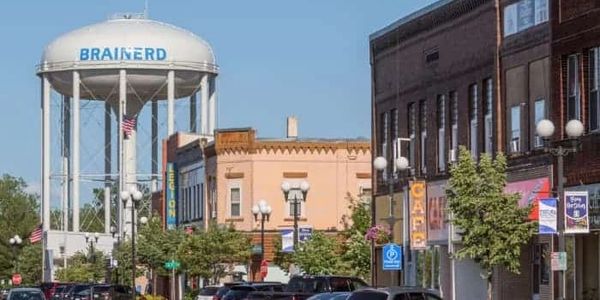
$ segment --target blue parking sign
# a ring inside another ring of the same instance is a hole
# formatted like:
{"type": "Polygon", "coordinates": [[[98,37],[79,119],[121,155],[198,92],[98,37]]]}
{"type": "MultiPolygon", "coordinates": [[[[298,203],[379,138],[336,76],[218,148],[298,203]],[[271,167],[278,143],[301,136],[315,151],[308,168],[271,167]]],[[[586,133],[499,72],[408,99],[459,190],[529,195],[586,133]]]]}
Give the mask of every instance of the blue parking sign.
{"type": "Polygon", "coordinates": [[[383,247],[382,255],[383,263],[383,270],[402,270],[402,256],[403,258],[402,248],[396,244],[391,243],[387,244],[383,247]]]}

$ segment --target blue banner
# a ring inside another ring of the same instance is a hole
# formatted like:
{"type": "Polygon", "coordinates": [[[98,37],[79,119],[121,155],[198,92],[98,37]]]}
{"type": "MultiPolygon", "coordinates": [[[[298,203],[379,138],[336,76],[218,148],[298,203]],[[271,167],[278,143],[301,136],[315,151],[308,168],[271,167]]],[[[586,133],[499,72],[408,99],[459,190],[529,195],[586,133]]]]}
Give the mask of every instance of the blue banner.
{"type": "Polygon", "coordinates": [[[588,203],[588,191],[565,191],[565,233],[589,233],[589,226],[588,203]]]}
{"type": "Polygon", "coordinates": [[[165,215],[166,225],[167,229],[175,229],[177,222],[177,174],[176,169],[174,163],[167,163],[166,171],[166,175],[165,206],[165,215]]]}
{"type": "Polygon", "coordinates": [[[539,234],[557,234],[557,198],[549,198],[547,199],[540,199],[539,204],[539,234]]]}

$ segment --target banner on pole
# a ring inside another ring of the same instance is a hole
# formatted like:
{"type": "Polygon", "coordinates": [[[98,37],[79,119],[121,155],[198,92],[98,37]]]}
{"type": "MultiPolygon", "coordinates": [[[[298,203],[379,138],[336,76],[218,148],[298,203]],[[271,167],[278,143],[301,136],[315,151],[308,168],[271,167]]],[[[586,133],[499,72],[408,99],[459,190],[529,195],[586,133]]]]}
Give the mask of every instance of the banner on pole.
{"type": "Polygon", "coordinates": [[[541,199],[539,202],[539,234],[557,234],[557,198],[548,198],[546,199],[541,199]]]}
{"type": "Polygon", "coordinates": [[[565,225],[565,233],[589,233],[588,197],[588,191],[565,191],[564,195],[565,207],[564,205],[565,225]]]}

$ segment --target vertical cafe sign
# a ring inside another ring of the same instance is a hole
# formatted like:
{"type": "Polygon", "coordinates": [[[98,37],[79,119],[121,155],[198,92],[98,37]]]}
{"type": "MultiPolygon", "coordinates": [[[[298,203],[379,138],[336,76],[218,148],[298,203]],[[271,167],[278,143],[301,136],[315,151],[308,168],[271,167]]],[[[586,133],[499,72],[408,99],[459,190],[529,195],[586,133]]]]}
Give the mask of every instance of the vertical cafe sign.
{"type": "Polygon", "coordinates": [[[565,191],[565,206],[564,210],[565,216],[565,233],[589,233],[589,225],[588,202],[588,191],[565,191]]]}
{"type": "Polygon", "coordinates": [[[177,175],[174,163],[167,163],[166,178],[166,189],[165,198],[166,202],[165,209],[165,215],[166,225],[167,229],[175,229],[177,220],[177,175]]]}
{"type": "Polygon", "coordinates": [[[410,197],[409,201],[410,219],[410,245],[413,250],[422,250],[427,248],[427,231],[426,208],[426,185],[425,181],[410,181],[410,197]]]}

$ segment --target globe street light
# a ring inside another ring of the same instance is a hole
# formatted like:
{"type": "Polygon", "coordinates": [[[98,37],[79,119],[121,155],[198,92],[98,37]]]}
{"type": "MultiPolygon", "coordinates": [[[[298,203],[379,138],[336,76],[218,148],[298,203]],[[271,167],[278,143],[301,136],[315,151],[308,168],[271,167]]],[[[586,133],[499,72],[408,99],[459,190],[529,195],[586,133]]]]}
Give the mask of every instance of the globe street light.
{"type": "Polygon", "coordinates": [[[299,219],[298,210],[298,206],[301,201],[306,201],[308,191],[310,190],[310,185],[307,181],[303,181],[298,185],[292,188],[291,182],[285,181],[281,183],[281,188],[284,194],[284,201],[292,201],[293,207],[293,218],[294,222],[293,239],[293,247],[295,252],[297,250],[298,238],[298,217],[299,219]],[[293,190],[299,190],[302,194],[302,198],[298,198],[297,193],[293,193],[293,198],[289,200],[289,192],[293,190]]]}
{"type": "Polygon", "coordinates": [[[94,244],[97,244],[99,239],[99,233],[94,233],[93,238],[93,240],[88,232],[85,233],[85,237],[86,243],[89,245],[90,251],[91,262],[95,262],[95,255],[94,244]]]}
{"type": "MultiPolygon", "coordinates": [[[[252,210],[254,217],[255,221],[257,221],[260,214],[261,230],[261,264],[264,260],[265,256],[264,244],[265,246],[264,239],[264,225],[265,221],[269,221],[270,213],[271,215],[272,210],[271,206],[267,204],[266,200],[260,200],[257,204],[253,205],[252,210]]],[[[265,278],[260,278],[263,280],[265,278]]]]}
{"type": "Polygon", "coordinates": [[[13,257],[14,271],[16,273],[18,273],[19,269],[18,262],[16,255],[16,251],[18,247],[22,244],[22,240],[19,235],[15,235],[15,236],[9,239],[9,244],[10,242],[13,257]]]}
{"type": "MultiPolygon", "coordinates": [[[[564,212],[564,157],[570,154],[578,151],[579,145],[578,141],[584,131],[584,127],[581,121],[575,119],[570,121],[566,124],[565,131],[572,144],[566,147],[559,143],[555,143],[554,147],[549,146],[549,139],[554,135],[555,127],[551,120],[544,119],[539,121],[536,126],[536,133],[543,138],[545,151],[550,153],[557,158],[557,192],[558,196],[557,207],[558,212],[564,212]]],[[[565,252],[564,221],[564,217],[563,213],[558,213],[557,223],[558,227],[558,252],[565,252]]],[[[566,295],[566,286],[565,271],[559,271],[559,295],[560,299],[565,299],[566,295]]]]}
{"type": "Polygon", "coordinates": [[[132,256],[132,299],[135,300],[136,298],[136,287],[135,283],[136,275],[136,258],[135,235],[135,211],[137,203],[143,198],[143,194],[133,185],[129,190],[125,190],[121,191],[120,195],[125,207],[128,200],[131,204],[131,234],[132,256]]]}

